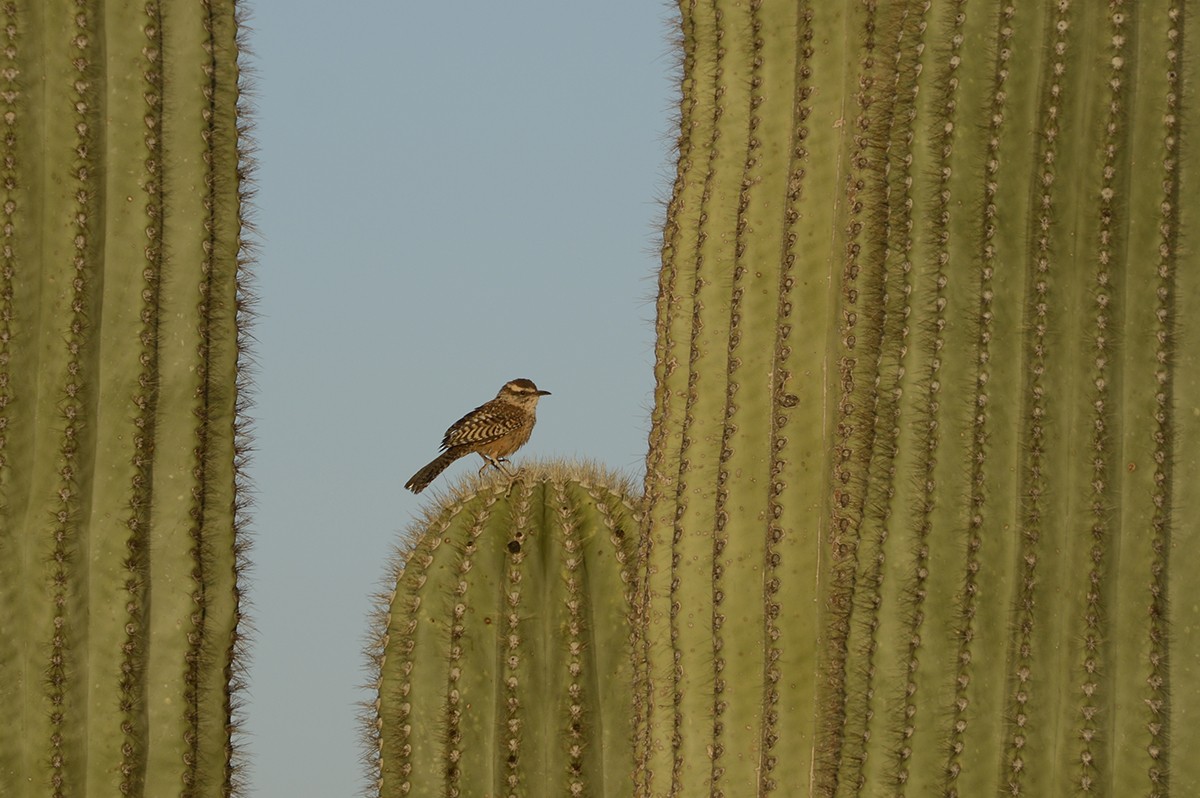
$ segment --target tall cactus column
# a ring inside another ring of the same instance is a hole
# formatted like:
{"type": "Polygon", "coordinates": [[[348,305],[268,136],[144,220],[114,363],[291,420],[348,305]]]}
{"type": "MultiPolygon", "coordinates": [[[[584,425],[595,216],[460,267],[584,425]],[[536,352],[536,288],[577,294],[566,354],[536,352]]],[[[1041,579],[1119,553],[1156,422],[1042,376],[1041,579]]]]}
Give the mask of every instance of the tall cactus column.
{"type": "Polygon", "coordinates": [[[839,4],[826,4],[823,18],[803,4],[717,4],[683,6],[684,70],[679,170],[666,225],[659,301],[656,405],[647,472],[648,578],[645,612],[650,688],[645,694],[638,778],[640,792],[654,795],[751,794],[806,782],[814,761],[820,664],[817,657],[826,611],[815,599],[832,572],[820,555],[831,507],[827,459],[833,433],[824,385],[835,358],[836,295],[840,246],[832,233],[848,224],[849,210],[820,193],[846,184],[839,97],[852,90],[839,4]],[[823,94],[812,89],[817,77],[827,81],[823,94]]]}
{"type": "Polygon", "coordinates": [[[229,795],[235,788],[231,695],[238,644],[239,478],[238,448],[241,218],[236,25],[233,2],[167,3],[21,0],[0,3],[0,463],[0,771],[0,793],[7,795],[229,795]]]}
{"type": "Polygon", "coordinates": [[[1188,309],[1200,307],[1200,266],[1189,242],[1198,227],[1188,204],[1200,161],[1187,143],[1199,120],[1183,92],[1200,77],[1188,53],[1200,23],[1176,0],[823,3],[681,3],[683,64],[678,174],[666,224],[658,312],[657,394],[647,472],[641,633],[648,670],[636,705],[640,795],[1162,795],[1200,792],[1200,768],[1188,752],[1200,693],[1195,606],[1188,580],[1200,564],[1200,517],[1190,505],[1200,443],[1200,329],[1188,309]]]}

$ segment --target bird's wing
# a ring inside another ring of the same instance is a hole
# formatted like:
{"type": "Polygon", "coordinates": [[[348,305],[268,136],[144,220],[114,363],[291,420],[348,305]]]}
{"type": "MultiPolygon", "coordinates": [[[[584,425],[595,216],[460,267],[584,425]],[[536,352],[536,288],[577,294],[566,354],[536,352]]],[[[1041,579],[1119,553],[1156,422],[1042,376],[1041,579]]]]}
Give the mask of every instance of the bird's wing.
{"type": "Polygon", "coordinates": [[[442,442],[442,449],[460,445],[485,443],[499,439],[520,426],[522,411],[508,404],[493,401],[480,406],[455,422],[446,432],[442,442]]]}

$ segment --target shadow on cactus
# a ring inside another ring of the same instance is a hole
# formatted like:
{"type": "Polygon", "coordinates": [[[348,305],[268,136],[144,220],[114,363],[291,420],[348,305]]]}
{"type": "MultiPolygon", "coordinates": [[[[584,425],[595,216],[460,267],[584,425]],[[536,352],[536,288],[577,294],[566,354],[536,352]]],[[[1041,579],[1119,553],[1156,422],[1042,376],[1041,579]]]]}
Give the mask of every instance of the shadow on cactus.
{"type": "Polygon", "coordinates": [[[369,652],[376,696],[363,717],[377,795],[627,795],[631,793],[633,711],[631,637],[636,539],[639,522],[629,482],[593,465],[555,462],[526,464],[513,479],[469,477],[455,481],[412,527],[393,557],[386,593],[379,596],[369,652]]]}

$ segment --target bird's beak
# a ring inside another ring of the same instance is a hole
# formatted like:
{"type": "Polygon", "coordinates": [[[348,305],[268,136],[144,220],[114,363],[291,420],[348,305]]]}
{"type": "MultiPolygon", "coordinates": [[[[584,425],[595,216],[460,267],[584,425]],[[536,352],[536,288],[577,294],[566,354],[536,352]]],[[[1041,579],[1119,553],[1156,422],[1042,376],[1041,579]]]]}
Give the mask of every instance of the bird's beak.
{"type": "Polygon", "coordinates": [[[536,394],[540,396],[545,395],[551,395],[551,392],[543,390],[538,390],[536,394]]]}

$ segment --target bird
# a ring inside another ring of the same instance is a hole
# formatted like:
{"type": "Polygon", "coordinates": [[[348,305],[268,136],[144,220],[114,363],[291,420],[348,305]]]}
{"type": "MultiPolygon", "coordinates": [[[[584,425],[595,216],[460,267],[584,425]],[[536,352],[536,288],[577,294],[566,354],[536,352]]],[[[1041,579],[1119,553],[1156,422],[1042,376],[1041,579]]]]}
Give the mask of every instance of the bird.
{"type": "Polygon", "coordinates": [[[478,473],[482,474],[489,466],[505,472],[501,464],[510,462],[507,457],[514,453],[529,440],[536,418],[535,412],[539,399],[543,396],[550,395],[550,391],[540,390],[530,379],[518,378],[509,381],[500,389],[495,398],[469,412],[448,428],[441,443],[442,453],[412,476],[404,487],[417,495],[455,460],[473,452],[479,454],[485,462],[478,473]]]}

